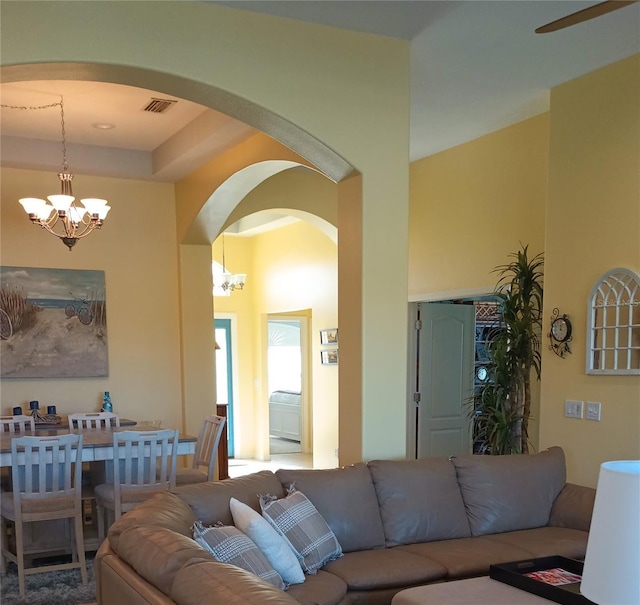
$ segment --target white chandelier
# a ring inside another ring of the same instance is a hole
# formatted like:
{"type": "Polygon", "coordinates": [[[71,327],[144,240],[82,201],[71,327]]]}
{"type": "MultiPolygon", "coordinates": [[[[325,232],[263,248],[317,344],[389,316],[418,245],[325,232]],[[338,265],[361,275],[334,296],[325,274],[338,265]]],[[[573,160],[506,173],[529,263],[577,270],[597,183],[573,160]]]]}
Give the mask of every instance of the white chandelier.
{"type": "Polygon", "coordinates": [[[72,193],[72,184],[73,174],[68,171],[63,100],[61,96],[61,102],[39,107],[16,107],[20,109],[42,109],[50,107],[60,106],[63,157],[62,170],[58,175],[61,185],[61,194],[47,196],[48,202],[39,198],[21,198],[19,201],[32,222],[59,238],[71,251],[78,239],[85,237],[95,229],[100,229],[110,209],[105,199],[87,198],[77,201],[72,193]]]}
{"type": "Polygon", "coordinates": [[[225,257],[225,250],[224,231],[222,234],[222,252],[223,260],[222,267],[223,271],[221,276],[222,280],[220,287],[225,291],[234,291],[235,289],[242,290],[244,287],[246,279],[246,274],[232,274],[226,270],[225,257]]]}

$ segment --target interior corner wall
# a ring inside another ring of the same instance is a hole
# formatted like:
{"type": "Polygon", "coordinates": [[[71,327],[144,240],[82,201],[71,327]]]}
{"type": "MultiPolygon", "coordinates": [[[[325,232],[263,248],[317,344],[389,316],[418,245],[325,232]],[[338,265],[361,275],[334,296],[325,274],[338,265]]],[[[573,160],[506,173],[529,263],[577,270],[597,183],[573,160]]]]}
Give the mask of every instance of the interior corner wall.
{"type": "Polygon", "coordinates": [[[623,266],[640,274],[640,55],[635,55],[552,89],[551,117],[549,195],[547,209],[544,313],[546,330],[553,308],[569,315],[573,325],[572,353],[561,359],[547,349],[543,351],[543,371],[540,438],[542,447],[560,445],[566,451],[569,481],[595,487],[601,463],[608,460],[640,458],[640,376],[595,376],[586,374],[587,308],[589,294],[596,281],[609,269],[623,266]],[[564,418],[564,403],[566,399],[601,402],[602,406],[601,422],[564,418]]]}
{"type": "MultiPolygon", "coordinates": [[[[6,378],[1,380],[2,414],[10,413],[12,406],[26,406],[31,399],[40,400],[41,406],[56,405],[59,414],[99,411],[103,391],[110,390],[116,414],[135,420],[160,418],[166,426],[181,427],[180,327],[178,320],[178,277],[174,189],[172,185],[119,179],[93,177],[76,174],[73,186],[79,196],[91,195],[109,200],[112,209],[102,228],[79,241],[71,252],[56,238],[30,223],[17,199],[29,195],[44,198],[60,187],[56,175],[48,172],[3,168],[0,173],[0,257],[2,265],[70,269],[99,270],[105,271],[109,376],[102,378],[84,378],[28,379],[6,378]]],[[[11,341],[2,341],[2,347],[10,346],[11,341]]]]}

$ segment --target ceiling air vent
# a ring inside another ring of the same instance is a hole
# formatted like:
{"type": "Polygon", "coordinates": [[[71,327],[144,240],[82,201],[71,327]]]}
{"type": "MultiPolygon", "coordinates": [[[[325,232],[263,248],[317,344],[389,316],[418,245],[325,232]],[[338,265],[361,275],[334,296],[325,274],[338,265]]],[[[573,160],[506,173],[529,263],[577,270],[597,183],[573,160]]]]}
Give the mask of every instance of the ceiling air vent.
{"type": "Polygon", "coordinates": [[[147,112],[160,114],[165,112],[178,101],[175,100],[155,98],[151,98],[147,105],[143,109],[143,111],[147,112]]]}

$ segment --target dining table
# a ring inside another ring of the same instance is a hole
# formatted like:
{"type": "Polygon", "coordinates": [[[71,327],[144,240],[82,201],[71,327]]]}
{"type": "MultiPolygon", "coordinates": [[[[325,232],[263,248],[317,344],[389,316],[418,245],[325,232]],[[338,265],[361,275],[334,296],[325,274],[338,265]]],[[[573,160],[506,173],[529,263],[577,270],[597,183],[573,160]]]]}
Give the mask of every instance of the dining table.
{"type": "MultiPolygon", "coordinates": [[[[109,461],[113,459],[113,432],[119,432],[129,430],[149,430],[149,426],[131,421],[121,422],[121,427],[109,429],[96,429],[70,430],[67,425],[52,425],[45,427],[37,425],[35,432],[28,431],[20,433],[10,433],[6,432],[0,433],[0,467],[11,467],[12,463],[11,456],[11,438],[18,436],[54,436],[80,432],[83,436],[82,461],[87,462],[109,461]]],[[[197,437],[180,433],[178,445],[177,455],[194,455],[197,437]]]]}
{"type": "MultiPolygon", "coordinates": [[[[91,484],[96,485],[94,481],[99,478],[99,482],[110,481],[112,477],[113,459],[113,433],[129,430],[153,430],[149,424],[122,419],[120,427],[93,429],[69,430],[67,423],[45,426],[36,424],[36,430],[17,433],[0,432],[0,467],[11,468],[12,462],[11,441],[13,437],[30,436],[55,436],[80,432],[83,436],[82,461],[87,464],[91,484]]],[[[25,527],[24,544],[25,552],[59,551],[64,553],[69,549],[70,537],[67,524],[60,520],[27,523],[25,527]]],[[[86,552],[97,550],[99,545],[95,504],[93,490],[87,485],[85,490],[84,481],[85,474],[83,470],[83,527],[85,547],[86,552]]],[[[195,454],[197,437],[180,433],[177,452],[178,456],[195,454]]]]}

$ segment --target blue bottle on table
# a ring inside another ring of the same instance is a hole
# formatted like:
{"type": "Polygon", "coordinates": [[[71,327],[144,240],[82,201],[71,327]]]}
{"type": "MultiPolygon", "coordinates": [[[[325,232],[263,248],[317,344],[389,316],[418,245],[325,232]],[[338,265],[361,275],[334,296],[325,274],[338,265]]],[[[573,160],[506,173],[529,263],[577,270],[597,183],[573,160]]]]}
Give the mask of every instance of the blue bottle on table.
{"type": "Polygon", "coordinates": [[[104,394],[102,407],[102,411],[105,412],[113,412],[113,408],[109,392],[105,390],[104,394]]]}

